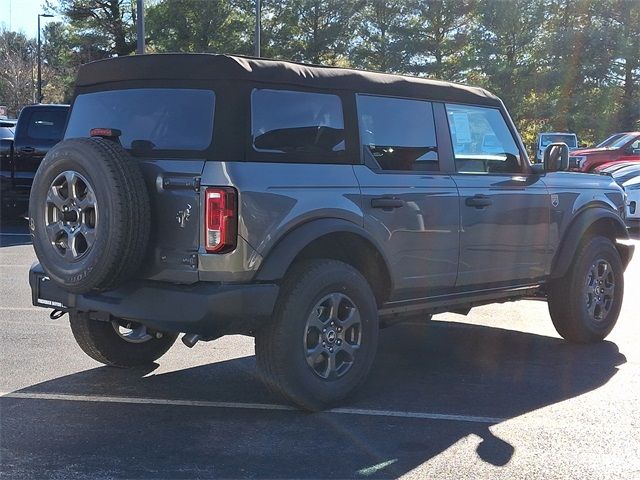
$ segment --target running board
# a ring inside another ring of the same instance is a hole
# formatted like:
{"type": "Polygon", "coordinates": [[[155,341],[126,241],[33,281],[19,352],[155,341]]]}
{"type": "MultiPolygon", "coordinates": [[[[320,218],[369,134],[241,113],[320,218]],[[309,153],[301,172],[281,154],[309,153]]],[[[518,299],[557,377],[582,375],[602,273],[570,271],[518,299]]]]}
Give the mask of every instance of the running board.
{"type": "Polygon", "coordinates": [[[538,297],[540,285],[536,284],[504,289],[481,290],[454,294],[402,301],[386,302],[379,311],[379,318],[382,319],[423,314],[433,314],[447,312],[455,310],[462,311],[482,305],[520,300],[526,297],[538,297]]]}

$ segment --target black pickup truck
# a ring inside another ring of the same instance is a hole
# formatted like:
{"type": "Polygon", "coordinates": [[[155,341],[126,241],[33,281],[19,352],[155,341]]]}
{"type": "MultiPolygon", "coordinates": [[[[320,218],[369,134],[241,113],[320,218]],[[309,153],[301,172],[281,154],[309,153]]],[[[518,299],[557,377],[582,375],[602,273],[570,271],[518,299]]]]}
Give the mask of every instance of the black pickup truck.
{"type": "Polygon", "coordinates": [[[15,127],[15,137],[0,139],[0,179],[1,203],[3,215],[18,216],[27,213],[30,190],[36,170],[49,149],[61,140],[63,136],[69,109],[68,105],[39,104],[27,106],[22,109],[15,127]]]}

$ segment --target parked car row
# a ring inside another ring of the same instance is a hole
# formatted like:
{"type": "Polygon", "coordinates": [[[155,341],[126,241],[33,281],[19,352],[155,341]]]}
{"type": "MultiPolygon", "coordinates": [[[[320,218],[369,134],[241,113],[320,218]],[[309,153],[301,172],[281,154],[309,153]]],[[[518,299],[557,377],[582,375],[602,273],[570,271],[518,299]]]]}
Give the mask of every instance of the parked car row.
{"type": "Polygon", "coordinates": [[[28,207],[29,196],[35,173],[47,151],[62,139],[69,110],[69,105],[50,105],[38,104],[24,107],[20,113],[18,120],[0,120],[0,189],[1,195],[0,204],[4,215],[15,216],[26,214],[28,207]]]}
{"type": "Polygon", "coordinates": [[[627,195],[626,210],[626,220],[628,227],[635,229],[640,228],[640,162],[627,161],[625,162],[614,162],[609,164],[605,164],[595,168],[594,171],[601,174],[611,176],[625,191],[627,195]]]}
{"type": "Polygon", "coordinates": [[[640,161],[640,132],[625,132],[613,135],[593,148],[579,149],[573,151],[570,156],[570,169],[576,171],[587,172],[591,171],[598,166],[615,162],[640,161]]]}

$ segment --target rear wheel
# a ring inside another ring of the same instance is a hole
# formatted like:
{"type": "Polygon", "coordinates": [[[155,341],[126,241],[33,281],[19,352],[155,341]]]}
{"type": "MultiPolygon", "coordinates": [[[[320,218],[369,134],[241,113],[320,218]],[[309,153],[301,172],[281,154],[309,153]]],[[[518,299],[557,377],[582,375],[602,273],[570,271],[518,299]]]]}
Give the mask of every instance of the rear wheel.
{"type": "Polygon", "coordinates": [[[110,322],[92,320],[85,314],[72,311],[69,313],[71,329],[78,344],[85,353],[95,360],[106,365],[121,367],[131,367],[140,366],[152,363],[166,353],[176,340],[177,334],[149,330],[143,325],[133,322],[117,319],[110,322]]]}
{"type": "Polygon", "coordinates": [[[567,340],[579,343],[589,343],[601,341],[610,333],[617,321],[622,304],[624,289],[624,269],[618,251],[608,237],[596,236],[589,239],[579,248],[570,269],[564,277],[556,280],[550,285],[548,295],[548,305],[553,324],[560,335],[567,340]]]}
{"type": "Polygon", "coordinates": [[[331,260],[313,260],[297,264],[287,276],[282,286],[281,293],[272,322],[256,334],[256,355],[259,369],[266,384],[303,408],[310,410],[319,410],[333,405],[347,396],[364,381],[372,365],[377,345],[378,331],[377,309],[374,295],[368,283],[356,269],[342,262],[331,260]]]}

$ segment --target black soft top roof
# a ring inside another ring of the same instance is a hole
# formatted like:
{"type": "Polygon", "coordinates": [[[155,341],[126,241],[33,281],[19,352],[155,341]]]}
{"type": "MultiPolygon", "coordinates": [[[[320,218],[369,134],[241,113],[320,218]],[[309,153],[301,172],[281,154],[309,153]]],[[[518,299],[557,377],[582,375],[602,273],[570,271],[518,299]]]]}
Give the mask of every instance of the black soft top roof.
{"type": "Polygon", "coordinates": [[[93,62],[80,67],[75,87],[82,89],[104,83],[126,81],[165,80],[173,82],[183,79],[194,80],[219,80],[246,81],[313,88],[357,91],[363,93],[371,93],[496,106],[501,106],[500,99],[484,89],[416,77],[381,73],[334,67],[324,67],[283,61],[239,56],[211,54],[190,54],[180,53],[127,56],[93,62]]]}

